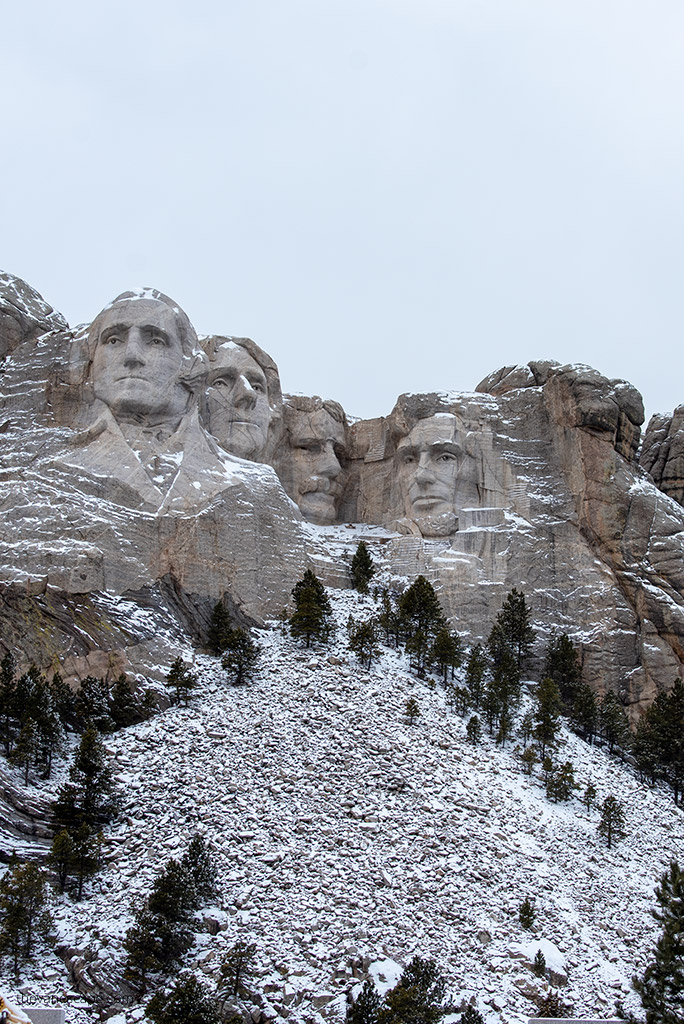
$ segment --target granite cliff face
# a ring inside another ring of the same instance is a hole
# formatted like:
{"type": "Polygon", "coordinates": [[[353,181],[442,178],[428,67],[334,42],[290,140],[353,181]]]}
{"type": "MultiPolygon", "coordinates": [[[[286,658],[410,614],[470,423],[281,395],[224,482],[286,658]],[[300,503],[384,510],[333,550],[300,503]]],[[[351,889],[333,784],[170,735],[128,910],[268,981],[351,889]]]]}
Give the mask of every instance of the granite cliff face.
{"type": "Polygon", "coordinates": [[[237,614],[254,621],[278,615],[289,602],[292,584],[309,564],[331,585],[345,582],[335,522],[367,524],[368,541],[400,582],[421,572],[433,579],[454,626],[472,642],[485,637],[505,595],[513,586],[525,590],[542,638],[555,628],[567,631],[580,646],[585,678],[599,690],[614,689],[636,712],[682,672],[684,652],[684,511],[676,501],[679,422],[649,424],[640,464],[636,460],[643,414],[642,398],[628,382],[606,379],[589,367],[539,362],[495,371],[472,392],[402,395],[389,416],[349,424],[337,402],[282,396],[274,360],[248,339],[217,336],[198,344],[187,316],[167,297],[149,290],[122,294],[87,327],[73,330],[25,283],[6,275],[0,279],[0,340],[5,357],[0,374],[0,489],[2,601],[14,649],[45,666],[66,656],[75,676],[98,667],[160,674],[178,633],[202,640],[213,602],[223,595],[237,614]],[[151,373],[160,386],[149,398],[151,373]]]}
{"type": "Polygon", "coordinates": [[[654,415],[649,422],[644,437],[639,457],[640,464],[648,472],[655,483],[661,490],[679,504],[684,506],[684,406],[678,406],[671,415],[654,415]]]}

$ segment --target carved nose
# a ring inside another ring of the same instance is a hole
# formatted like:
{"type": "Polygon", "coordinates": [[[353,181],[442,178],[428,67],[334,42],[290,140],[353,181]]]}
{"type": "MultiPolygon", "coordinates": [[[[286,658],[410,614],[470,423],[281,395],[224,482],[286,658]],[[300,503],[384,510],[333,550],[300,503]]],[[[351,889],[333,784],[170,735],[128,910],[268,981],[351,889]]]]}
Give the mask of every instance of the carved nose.
{"type": "Polygon", "coordinates": [[[316,469],[317,474],[321,476],[325,476],[332,479],[338,475],[341,470],[341,466],[335,454],[332,444],[329,442],[324,447],[321,453],[320,461],[318,463],[316,469]]]}
{"type": "Polygon", "coordinates": [[[415,480],[419,482],[430,482],[434,480],[434,474],[429,462],[423,462],[421,461],[418,466],[415,473],[415,480]]]}
{"type": "Polygon", "coordinates": [[[255,407],[257,399],[257,394],[244,376],[240,375],[236,381],[234,392],[234,403],[236,407],[241,408],[250,409],[255,407]]]}
{"type": "Polygon", "coordinates": [[[145,365],[143,339],[140,331],[133,327],[129,332],[127,337],[124,355],[124,365],[127,367],[133,367],[145,365]]]}

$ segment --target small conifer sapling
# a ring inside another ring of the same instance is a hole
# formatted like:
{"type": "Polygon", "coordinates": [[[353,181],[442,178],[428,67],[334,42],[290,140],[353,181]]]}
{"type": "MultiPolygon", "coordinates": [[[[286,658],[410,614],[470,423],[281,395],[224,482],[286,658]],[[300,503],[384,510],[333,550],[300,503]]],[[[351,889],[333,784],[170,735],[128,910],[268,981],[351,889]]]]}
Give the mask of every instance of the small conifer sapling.
{"type": "Polygon", "coordinates": [[[608,849],[611,849],[612,845],[625,837],[625,819],[623,805],[614,795],[608,795],[601,806],[601,817],[598,826],[598,832],[605,839],[608,849]]]}
{"type": "Polygon", "coordinates": [[[546,975],[546,963],[545,958],[541,949],[538,949],[533,962],[533,971],[536,976],[543,979],[546,975]]]}
{"type": "Polygon", "coordinates": [[[417,701],[413,696],[407,699],[405,706],[405,713],[408,719],[410,725],[413,725],[415,721],[420,714],[420,709],[417,701]]]}
{"type": "Polygon", "coordinates": [[[519,920],[522,927],[528,930],[531,930],[534,924],[535,918],[535,909],[533,901],[527,895],[519,907],[519,920]]]}

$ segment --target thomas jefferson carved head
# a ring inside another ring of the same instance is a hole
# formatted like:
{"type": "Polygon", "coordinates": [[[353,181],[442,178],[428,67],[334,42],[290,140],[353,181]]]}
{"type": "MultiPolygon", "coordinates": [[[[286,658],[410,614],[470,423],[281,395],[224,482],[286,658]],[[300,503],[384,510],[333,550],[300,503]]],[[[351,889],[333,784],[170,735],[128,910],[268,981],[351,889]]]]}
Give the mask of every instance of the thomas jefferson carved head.
{"type": "Polygon", "coordinates": [[[313,397],[289,396],[283,406],[285,431],[279,459],[278,472],[286,491],[298,505],[303,516],[310,521],[320,525],[332,524],[335,520],[344,485],[347,436],[347,421],[342,407],[336,402],[313,397]]]}
{"type": "Polygon", "coordinates": [[[88,347],[91,360],[90,371],[94,396],[106,404],[118,421],[174,429],[190,406],[193,394],[204,371],[204,358],[198,347],[195,333],[185,313],[168,297],[152,289],[122,293],[94,319],[88,333],[88,347]]]}
{"type": "Polygon", "coordinates": [[[203,340],[203,347],[209,359],[210,367],[206,390],[202,402],[203,419],[207,428],[226,450],[242,458],[258,462],[264,457],[271,428],[282,412],[282,396],[277,366],[269,356],[250,339],[215,336],[203,340]]]}
{"type": "Polygon", "coordinates": [[[457,418],[450,413],[439,413],[418,421],[408,434],[397,445],[397,477],[406,517],[414,523],[425,537],[447,536],[458,529],[458,507],[473,503],[474,490],[462,477],[464,468],[469,460],[463,449],[462,435],[457,418]]]}

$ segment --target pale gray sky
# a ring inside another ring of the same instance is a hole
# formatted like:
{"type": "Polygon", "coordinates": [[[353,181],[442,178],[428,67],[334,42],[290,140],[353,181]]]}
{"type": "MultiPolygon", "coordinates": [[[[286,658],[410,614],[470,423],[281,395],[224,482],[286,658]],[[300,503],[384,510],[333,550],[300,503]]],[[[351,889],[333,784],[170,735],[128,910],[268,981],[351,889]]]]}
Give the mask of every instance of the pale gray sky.
{"type": "Polygon", "coordinates": [[[284,389],[335,398],[354,416],[388,413],[398,393],[439,388],[472,389],[485,374],[506,363],[542,358],[588,362],[610,376],[627,377],[643,392],[649,412],[684,403],[684,7],[679,0],[182,0],[25,1],[3,6],[0,51],[2,104],[0,179],[0,267],[25,278],[74,323],[91,319],[118,291],[147,284],[169,293],[185,308],[199,332],[250,335],[278,361],[284,389]]]}

